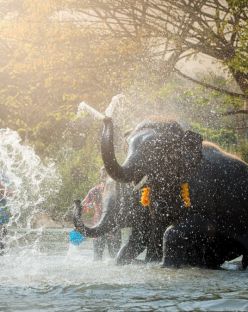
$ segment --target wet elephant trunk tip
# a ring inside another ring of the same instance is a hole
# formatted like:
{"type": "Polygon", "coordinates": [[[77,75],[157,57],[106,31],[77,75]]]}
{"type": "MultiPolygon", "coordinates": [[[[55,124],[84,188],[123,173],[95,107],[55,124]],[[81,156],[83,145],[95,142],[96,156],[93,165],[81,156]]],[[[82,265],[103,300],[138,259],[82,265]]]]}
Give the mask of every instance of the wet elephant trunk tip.
{"type": "Polygon", "coordinates": [[[74,200],[73,220],[74,225],[76,229],[76,230],[83,234],[85,234],[85,228],[83,223],[81,219],[82,214],[82,210],[81,201],[77,199],[78,200],[74,200]]]}
{"type": "Polygon", "coordinates": [[[93,238],[101,236],[107,233],[111,230],[111,226],[109,225],[113,224],[112,228],[113,227],[116,227],[116,224],[111,213],[112,211],[114,215],[113,207],[109,207],[112,205],[107,205],[109,209],[103,210],[101,218],[97,224],[91,227],[89,227],[85,225],[83,220],[82,219],[82,205],[80,200],[76,200],[74,201],[73,222],[76,230],[82,234],[89,237],[93,237],[93,238]]]}

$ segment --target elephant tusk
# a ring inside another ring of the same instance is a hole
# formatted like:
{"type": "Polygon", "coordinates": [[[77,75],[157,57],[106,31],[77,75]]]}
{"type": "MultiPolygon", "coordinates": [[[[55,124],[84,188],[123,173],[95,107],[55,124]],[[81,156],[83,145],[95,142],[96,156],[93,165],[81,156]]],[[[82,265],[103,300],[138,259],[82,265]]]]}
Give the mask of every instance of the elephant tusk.
{"type": "Polygon", "coordinates": [[[145,175],[138,184],[134,185],[134,189],[132,190],[136,191],[142,188],[145,183],[147,182],[148,178],[148,177],[149,176],[145,175]]]}

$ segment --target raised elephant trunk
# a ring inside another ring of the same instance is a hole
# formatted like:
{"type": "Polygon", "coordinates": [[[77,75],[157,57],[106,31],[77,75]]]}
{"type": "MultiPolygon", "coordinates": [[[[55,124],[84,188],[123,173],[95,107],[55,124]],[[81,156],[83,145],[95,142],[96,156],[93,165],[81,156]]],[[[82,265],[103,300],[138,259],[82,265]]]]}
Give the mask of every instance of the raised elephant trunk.
{"type": "Polygon", "coordinates": [[[102,203],[103,207],[101,215],[101,218],[97,224],[92,227],[89,227],[85,225],[82,219],[82,206],[80,200],[74,200],[73,222],[75,227],[78,231],[86,236],[91,237],[98,237],[103,235],[117,228],[116,216],[117,202],[117,194],[118,190],[112,188],[116,188],[116,183],[111,183],[110,181],[108,188],[111,188],[105,196],[103,193],[103,201],[102,203]]]}
{"type": "Polygon", "coordinates": [[[101,149],[102,157],[104,164],[104,165],[109,176],[116,181],[120,182],[125,183],[131,182],[133,179],[133,171],[129,168],[124,166],[120,166],[117,161],[115,156],[113,140],[113,123],[111,118],[109,117],[105,117],[104,122],[104,127],[102,135],[101,144],[101,149]]]}

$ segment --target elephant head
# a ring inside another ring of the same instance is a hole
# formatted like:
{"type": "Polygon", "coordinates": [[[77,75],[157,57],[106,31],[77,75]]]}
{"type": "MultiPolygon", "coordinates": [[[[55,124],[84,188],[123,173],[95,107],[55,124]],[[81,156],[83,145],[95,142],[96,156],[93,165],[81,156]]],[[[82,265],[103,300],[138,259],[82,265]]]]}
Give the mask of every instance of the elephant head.
{"type": "Polygon", "coordinates": [[[106,117],[104,121],[104,127],[102,136],[101,147],[103,161],[108,174],[115,180],[121,182],[130,182],[139,183],[145,175],[149,181],[156,184],[163,183],[171,184],[176,179],[183,182],[201,160],[202,143],[202,139],[200,135],[191,131],[184,131],[180,125],[175,121],[162,121],[146,120],[137,125],[128,138],[128,153],[123,165],[119,165],[115,157],[113,141],[113,124],[111,118],[106,117]]]}
{"type": "Polygon", "coordinates": [[[104,192],[102,198],[102,212],[101,217],[98,223],[92,227],[89,227],[85,225],[81,217],[82,213],[82,208],[80,200],[75,200],[74,203],[75,205],[73,213],[73,221],[76,228],[87,236],[92,237],[97,237],[107,233],[110,229],[114,229],[117,225],[116,214],[117,200],[119,189],[116,182],[109,178],[106,182],[104,192]]]}
{"type": "Polygon", "coordinates": [[[132,217],[136,210],[132,209],[135,202],[133,190],[129,185],[117,183],[117,182],[110,178],[108,178],[105,184],[104,191],[102,197],[102,210],[101,217],[98,223],[91,227],[87,226],[84,222],[82,218],[82,206],[80,200],[75,200],[74,202],[73,221],[76,229],[80,232],[84,234],[89,237],[98,237],[109,232],[122,227],[128,226],[132,217]]]}

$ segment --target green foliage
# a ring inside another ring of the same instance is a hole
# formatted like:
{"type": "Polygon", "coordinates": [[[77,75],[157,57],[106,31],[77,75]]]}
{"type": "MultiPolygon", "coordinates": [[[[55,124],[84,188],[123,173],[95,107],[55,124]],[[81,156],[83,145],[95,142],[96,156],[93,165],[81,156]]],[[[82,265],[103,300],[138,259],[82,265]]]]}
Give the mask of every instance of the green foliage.
{"type": "Polygon", "coordinates": [[[0,51],[0,62],[1,66],[0,79],[0,127],[8,127],[19,132],[23,139],[34,148],[43,159],[52,158],[56,161],[63,182],[61,190],[55,204],[60,215],[71,205],[74,197],[82,197],[97,180],[98,170],[101,165],[99,146],[99,124],[95,125],[91,118],[83,117],[81,122],[76,120],[77,106],[83,100],[103,112],[112,97],[123,89],[128,88],[137,75],[136,71],[141,66],[140,57],[143,50],[142,46],[130,39],[111,37],[102,37],[99,31],[89,26],[80,25],[74,21],[61,21],[58,10],[59,2],[46,0],[37,2],[29,0],[12,0],[10,7],[6,1],[6,15],[14,9],[14,14],[12,18],[3,18],[0,23],[1,40],[0,51]]]}
{"type": "Polygon", "coordinates": [[[248,24],[246,24],[239,30],[240,42],[240,43],[235,52],[235,55],[229,60],[228,64],[235,72],[244,73],[242,74],[248,75],[248,24]]]}
{"type": "Polygon", "coordinates": [[[102,164],[100,149],[100,130],[101,128],[99,122],[94,122],[91,117],[86,116],[82,119],[75,118],[69,123],[68,123],[65,129],[61,134],[61,140],[57,145],[54,141],[51,145],[53,148],[52,154],[56,161],[59,173],[63,182],[55,204],[57,208],[53,213],[55,218],[58,218],[65,214],[72,204],[74,199],[82,199],[87,193],[91,187],[98,183],[99,177],[99,170],[102,164]]]}
{"type": "Polygon", "coordinates": [[[193,130],[201,134],[205,140],[207,140],[215,143],[229,150],[233,147],[237,145],[237,136],[234,130],[226,129],[225,128],[219,129],[207,128],[198,123],[192,123],[191,125],[193,130]]]}
{"type": "Polygon", "coordinates": [[[59,193],[56,201],[56,205],[57,209],[54,212],[55,219],[56,218],[60,217],[67,212],[68,208],[70,208],[73,202],[73,199],[83,199],[91,187],[98,183],[99,175],[99,170],[101,166],[101,159],[99,149],[92,146],[90,138],[89,141],[80,149],[76,150],[67,146],[65,146],[58,152],[56,161],[58,166],[58,170],[61,176],[63,183],[59,193]]]}
{"type": "Polygon", "coordinates": [[[76,113],[78,104],[83,100],[89,103],[101,111],[110,100],[112,96],[127,86],[136,74],[134,66],[138,67],[140,53],[144,49],[130,39],[108,37],[102,38],[97,30],[93,30],[90,26],[84,27],[72,22],[64,22],[59,19],[57,9],[58,3],[47,0],[36,2],[29,0],[20,0],[22,7],[17,18],[3,19],[0,25],[0,29],[3,40],[3,44],[11,48],[6,50],[0,49],[1,62],[2,66],[0,80],[0,101],[1,105],[0,126],[7,126],[15,130],[20,128],[25,129],[25,138],[38,147],[40,153],[45,154],[53,150],[49,146],[49,136],[47,136],[45,128],[52,133],[51,141],[56,142],[60,141],[60,134],[66,127],[67,122],[71,120],[71,114],[76,113]],[[48,140],[44,145],[44,136],[48,140]],[[27,138],[31,130],[32,136],[27,138]]]}

